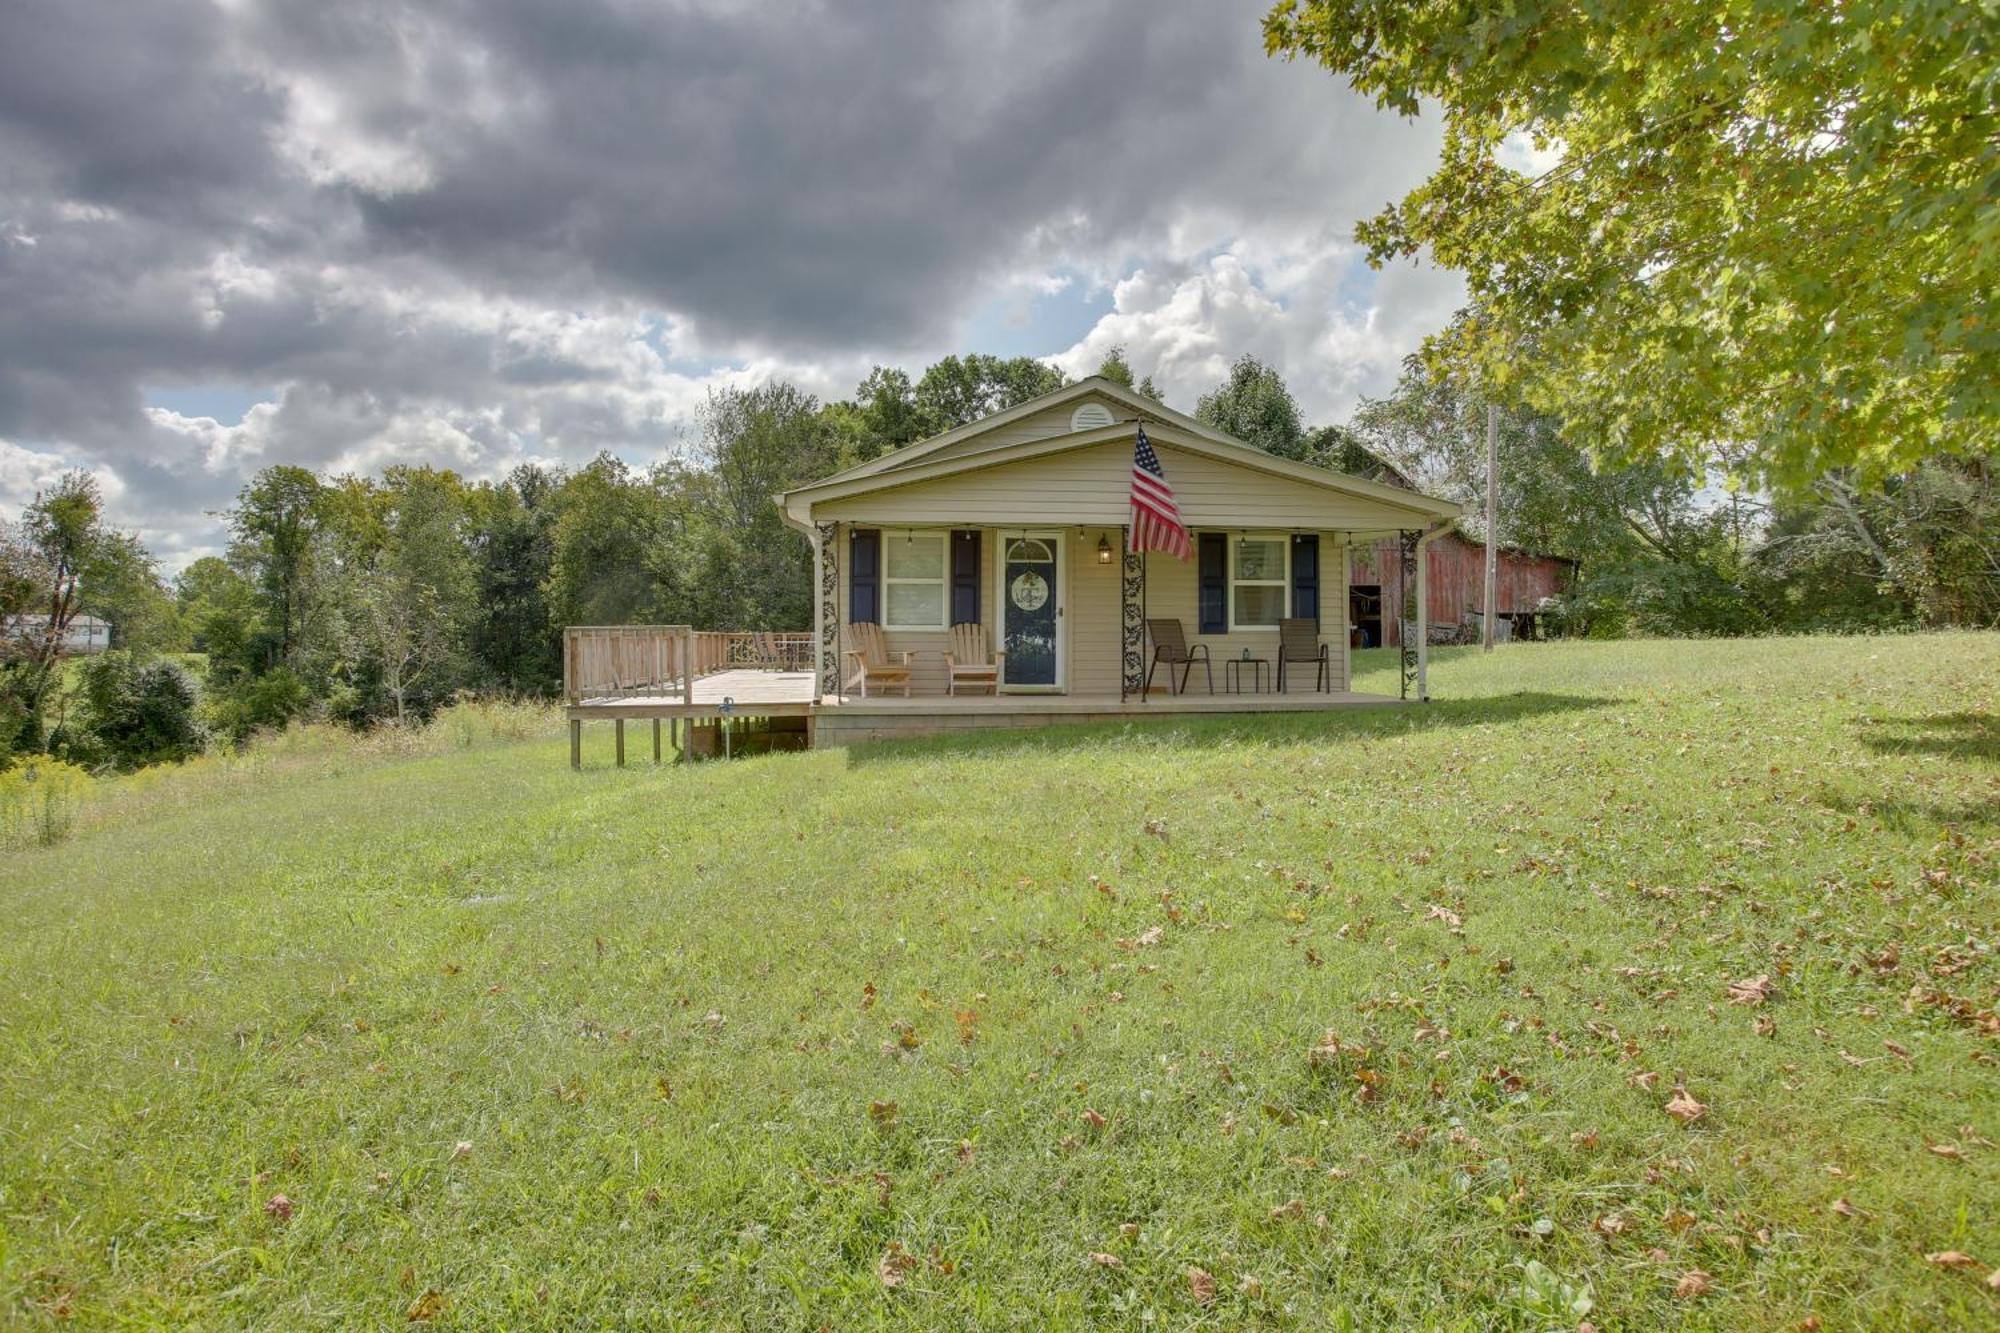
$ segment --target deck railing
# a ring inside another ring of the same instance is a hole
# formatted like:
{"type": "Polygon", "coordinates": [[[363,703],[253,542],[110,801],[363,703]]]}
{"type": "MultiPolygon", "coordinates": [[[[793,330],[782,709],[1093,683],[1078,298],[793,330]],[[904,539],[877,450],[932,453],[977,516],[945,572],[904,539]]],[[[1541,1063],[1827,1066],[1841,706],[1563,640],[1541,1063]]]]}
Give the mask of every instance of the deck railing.
{"type": "Polygon", "coordinates": [[[810,670],[811,635],[804,633],[744,631],[698,631],[684,624],[659,626],[583,626],[564,629],[564,692],[566,701],[679,694],[691,705],[695,679],[729,669],[810,670]]]}

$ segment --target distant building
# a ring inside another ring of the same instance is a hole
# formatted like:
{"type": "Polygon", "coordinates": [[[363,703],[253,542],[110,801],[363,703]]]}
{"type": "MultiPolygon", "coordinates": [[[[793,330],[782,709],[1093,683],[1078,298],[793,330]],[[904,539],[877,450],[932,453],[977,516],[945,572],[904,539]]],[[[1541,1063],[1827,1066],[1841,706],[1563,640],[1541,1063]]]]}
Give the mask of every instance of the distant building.
{"type": "MultiPolygon", "coordinates": [[[[1400,642],[1399,610],[1403,604],[1402,571],[1397,541],[1389,539],[1372,544],[1356,544],[1352,549],[1350,622],[1357,647],[1397,646],[1400,642]]],[[[1504,623],[1499,632],[1502,637],[1538,637],[1548,629],[1539,621],[1546,601],[1563,595],[1571,585],[1576,562],[1563,557],[1540,555],[1503,545],[1497,553],[1497,615],[1504,623]]],[[[1484,545],[1454,530],[1428,546],[1429,622],[1443,628],[1480,621],[1483,616],[1484,545]]]]}
{"type": "MultiPolygon", "coordinates": [[[[107,651],[111,647],[112,629],[110,622],[92,616],[80,615],[71,620],[65,638],[65,650],[71,654],[89,654],[107,651]]],[[[37,634],[47,623],[44,617],[17,615],[6,618],[5,635],[8,640],[17,640],[25,636],[37,634]]]]}

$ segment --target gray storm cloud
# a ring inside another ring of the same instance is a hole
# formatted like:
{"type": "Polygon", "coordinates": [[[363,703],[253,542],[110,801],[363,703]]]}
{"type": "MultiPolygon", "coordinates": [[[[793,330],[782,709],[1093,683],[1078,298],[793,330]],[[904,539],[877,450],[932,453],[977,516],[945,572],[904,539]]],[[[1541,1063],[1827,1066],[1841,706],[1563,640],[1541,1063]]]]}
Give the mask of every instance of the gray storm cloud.
{"type": "Polygon", "coordinates": [[[1266,60],[1254,4],[731,5],[513,0],[425,4],[169,0],[0,3],[0,487],[12,489],[61,462],[115,476],[120,513],[175,559],[215,541],[214,510],[258,467],[278,460],[341,468],[418,458],[491,474],[526,456],[578,459],[606,447],[638,457],[674,448],[707,387],[785,375],[820,393],[844,393],[873,360],[914,364],[953,349],[972,314],[1056,268],[1117,281],[1113,311],[1076,346],[1045,349],[1073,370],[1115,340],[1189,400],[1236,350],[1255,351],[1283,367],[1310,407],[1335,411],[1372,387],[1450,306],[1457,287],[1435,275],[1402,280],[1393,310],[1355,300],[1351,225],[1420,178],[1435,153],[1434,128],[1382,115],[1320,71],[1266,60]],[[147,409],[147,386],[250,385],[276,395],[240,422],[210,422],[147,409]]]}

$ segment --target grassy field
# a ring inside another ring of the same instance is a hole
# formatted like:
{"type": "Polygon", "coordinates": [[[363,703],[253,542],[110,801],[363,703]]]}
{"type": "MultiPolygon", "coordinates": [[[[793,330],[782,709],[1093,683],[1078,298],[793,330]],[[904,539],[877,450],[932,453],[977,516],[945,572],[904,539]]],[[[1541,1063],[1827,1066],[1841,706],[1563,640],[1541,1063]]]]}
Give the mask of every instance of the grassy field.
{"type": "MultiPolygon", "coordinates": [[[[0,1322],[219,1326],[798,1327],[1077,1325],[1526,1328],[1992,1327],[2000,1317],[2000,1023],[1999,636],[1511,646],[1492,656],[1440,654],[1428,709],[1130,725],[615,771],[605,728],[572,774],[556,724],[516,742],[442,731],[402,753],[330,745],[164,776],[59,847],[9,852],[0,895],[0,1322]]],[[[1394,689],[1386,657],[1357,686],[1394,689]]]]}

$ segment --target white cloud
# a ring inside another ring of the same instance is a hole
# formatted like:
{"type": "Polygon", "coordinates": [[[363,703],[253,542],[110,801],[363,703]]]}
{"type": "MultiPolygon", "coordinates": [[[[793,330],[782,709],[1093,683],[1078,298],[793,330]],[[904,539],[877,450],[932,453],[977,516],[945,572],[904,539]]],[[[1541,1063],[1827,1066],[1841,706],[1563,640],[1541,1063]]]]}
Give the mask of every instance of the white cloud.
{"type": "Polygon", "coordinates": [[[1224,377],[1231,362],[1246,353],[1281,371],[1310,424],[1343,421],[1362,396],[1386,393],[1423,334],[1443,325],[1462,298],[1462,285],[1453,274],[1404,266],[1374,275],[1362,265],[1356,247],[1322,238],[1284,250],[1234,244],[1201,261],[1142,268],[1113,285],[1113,308],[1082,339],[1054,359],[1071,376],[1088,375],[1114,346],[1123,346],[1136,373],[1152,376],[1171,402],[1185,411],[1224,377]]]}

